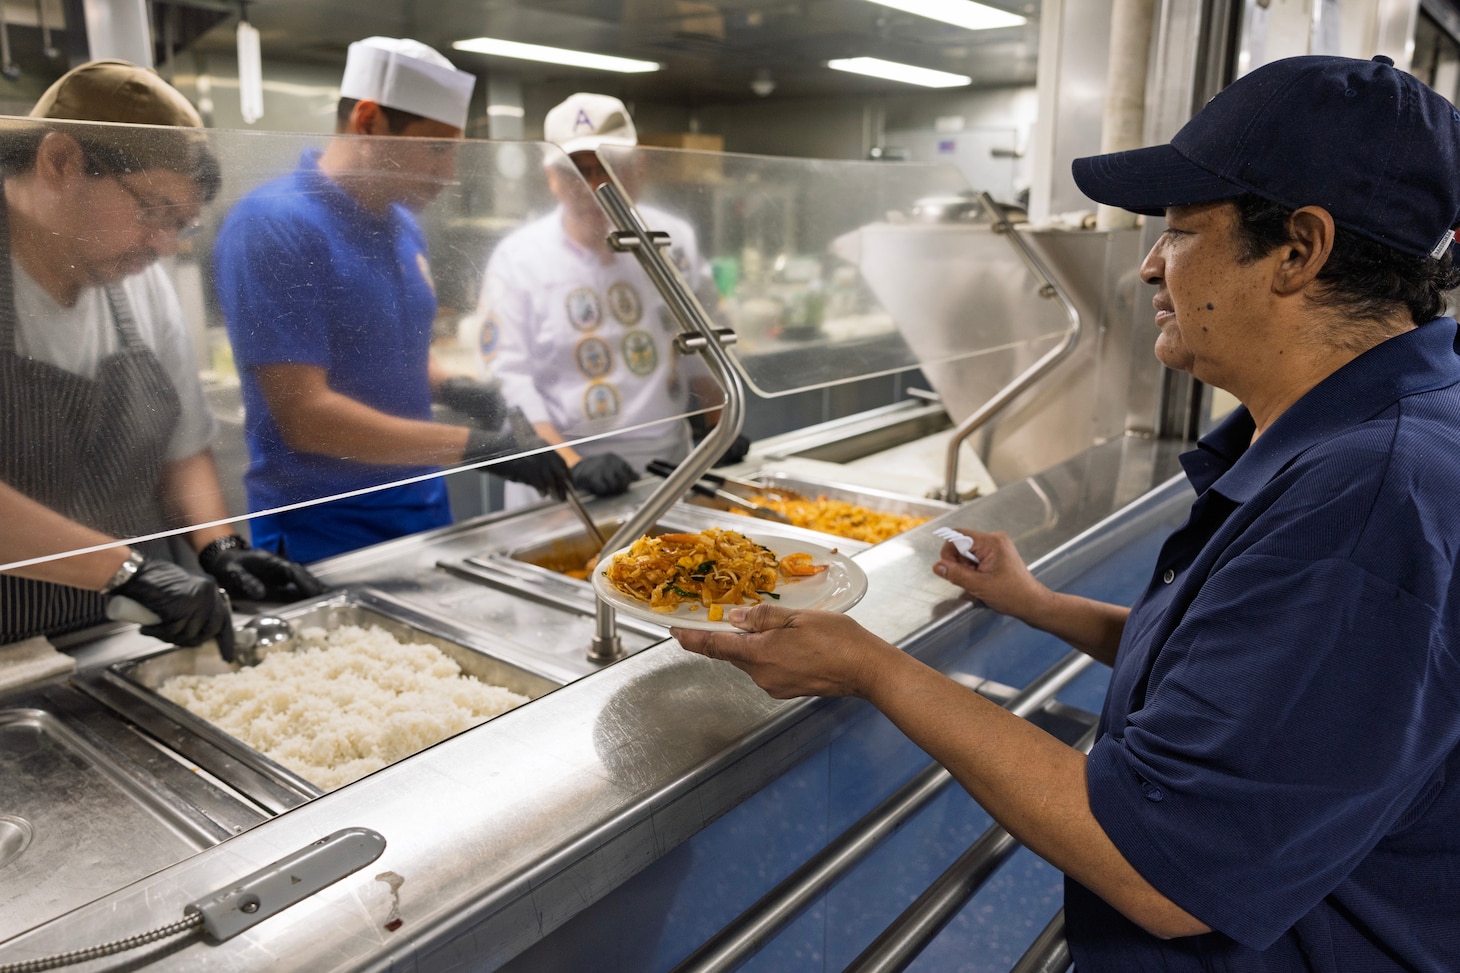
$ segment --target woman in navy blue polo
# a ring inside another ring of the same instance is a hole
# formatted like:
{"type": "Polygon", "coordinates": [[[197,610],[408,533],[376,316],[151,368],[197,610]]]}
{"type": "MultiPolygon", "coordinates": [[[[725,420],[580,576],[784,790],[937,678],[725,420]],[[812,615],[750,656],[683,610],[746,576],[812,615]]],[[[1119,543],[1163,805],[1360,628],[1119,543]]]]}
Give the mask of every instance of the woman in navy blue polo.
{"type": "Polygon", "coordinates": [[[1460,283],[1450,252],[1460,215],[1460,112],[1386,59],[1303,57],[1271,63],[1234,82],[1165,145],[1076,161],[1075,180],[1093,200],[1167,218],[1167,228],[1140,268],[1154,295],[1158,359],[1235,395],[1243,404],[1182,459],[1196,497],[1188,522],[1165,542],[1148,587],[1130,610],[1052,592],[1031,576],[1004,535],[974,535],[975,568],[947,546],[934,570],[988,605],[1060,637],[1114,667],[1097,740],[1088,759],[837,615],[790,612],[767,605],[728,614],[747,635],[674,631],[684,647],[740,665],[774,696],[865,696],[937,760],[1010,832],[1067,874],[1066,932],[1080,972],[1460,970],[1460,574],[1460,361],[1455,320],[1442,316],[1445,292],[1460,283]]]}

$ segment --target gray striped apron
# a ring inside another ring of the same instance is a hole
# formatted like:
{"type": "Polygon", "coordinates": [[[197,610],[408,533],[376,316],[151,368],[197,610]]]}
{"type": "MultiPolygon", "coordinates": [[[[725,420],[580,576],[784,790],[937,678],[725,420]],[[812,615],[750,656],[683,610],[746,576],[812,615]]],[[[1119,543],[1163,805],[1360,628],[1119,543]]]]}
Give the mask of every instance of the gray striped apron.
{"type": "MultiPolygon", "coordinates": [[[[168,446],[181,415],[181,402],[165,369],[139,337],[128,298],[118,284],[106,287],[106,296],[121,349],[101,361],[92,380],[17,353],[17,329],[11,261],[7,246],[0,255],[0,479],[37,502],[110,536],[125,538],[156,532],[168,524],[159,492],[168,446]]],[[[104,597],[97,592],[0,574],[0,644],[38,635],[55,635],[104,622],[104,597]]],[[[3,205],[3,186],[0,182],[0,242],[9,240],[3,205]]],[[[165,541],[142,546],[149,556],[166,554],[165,541]]]]}

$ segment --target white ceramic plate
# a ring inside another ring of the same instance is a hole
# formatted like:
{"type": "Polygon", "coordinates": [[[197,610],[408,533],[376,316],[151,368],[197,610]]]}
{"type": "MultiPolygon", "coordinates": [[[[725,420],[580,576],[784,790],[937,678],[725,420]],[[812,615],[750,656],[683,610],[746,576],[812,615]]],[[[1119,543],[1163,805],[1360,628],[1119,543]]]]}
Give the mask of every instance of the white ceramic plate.
{"type": "MultiPolygon", "coordinates": [[[[860,601],[866,592],[868,583],[865,573],[851,558],[816,544],[771,535],[741,532],[753,541],[768,548],[779,558],[798,552],[810,553],[815,564],[828,564],[828,570],[800,579],[779,578],[774,591],[780,598],[765,601],[787,608],[846,611],[860,601]]],[[[708,621],[706,607],[700,604],[694,611],[689,604],[682,604],[672,613],[655,612],[649,605],[618,590],[604,576],[602,569],[594,569],[592,583],[597,595],[619,611],[663,626],[707,630],[740,631],[726,621],[708,621]]],[[[618,551],[603,560],[604,566],[624,551],[618,551]]]]}

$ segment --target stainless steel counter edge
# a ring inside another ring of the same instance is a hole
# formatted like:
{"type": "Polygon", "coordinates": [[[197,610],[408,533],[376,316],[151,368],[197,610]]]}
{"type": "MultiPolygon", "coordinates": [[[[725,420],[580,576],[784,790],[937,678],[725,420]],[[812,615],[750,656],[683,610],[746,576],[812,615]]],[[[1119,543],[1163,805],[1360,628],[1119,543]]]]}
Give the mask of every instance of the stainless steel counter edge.
{"type": "MultiPolygon", "coordinates": [[[[693,656],[666,641],[420,754],[261,825],[0,945],[0,961],[13,962],[133,935],[180,919],[187,904],[342,827],[367,827],[382,833],[389,844],[379,861],[220,946],[196,940],[151,945],[127,956],[156,970],[393,970],[486,968],[517,954],[825,743],[855,701],[770,700],[734,667],[693,656]],[[397,903],[388,876],[399,879],[399,927],[386,929],[397,903]]],[[[1059,467],[962,507],[934,523],[1009,531],[1030,559],[1040,558],[1166,481],[1176,470],[1171,445],[1128,439],[1105,444],[1059,467]]],[[[852,614],[894,643],[976,610],[928,570],[939,546],[929,524],[857,556],[872,580],[871,591],[852,614]]],[[[82,972],[114,968],[118,961],[99,960],[71,967],[82,972]]],[[[1180,485],[1166,484],[1160,496],[1179,498],[1180,485]]]]}

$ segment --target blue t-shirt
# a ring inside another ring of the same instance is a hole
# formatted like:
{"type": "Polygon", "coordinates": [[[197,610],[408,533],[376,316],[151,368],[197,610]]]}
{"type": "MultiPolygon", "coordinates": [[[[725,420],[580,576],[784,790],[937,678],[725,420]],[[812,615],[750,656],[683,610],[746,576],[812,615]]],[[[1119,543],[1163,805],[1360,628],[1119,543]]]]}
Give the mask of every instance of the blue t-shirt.
{"type": "MultiPolygon", "coordinates": [[[[397,205],[378,215],[368,212],[318,169],[318,152],[308,151],[295,172],[253,190],[231,210],[220,231],[215,250],[216,283],[240,377],[245,414],[245,433],[251,461],[245,480],[251,510],[260,511],[436,472],[430,467],[376,465],[291,450],[284,441],[253,374],[256,366],[289,363],[325,368],[330,389],[382,412],[414,420],[430,421],[429,351],[436,304],[424,238],[412,215],[397,205]]],[[[444,487],[439,478],[392,489],[403,511],[435,508],[428,522],[403,512],[405,522],[393,521],[377,499],[367,505],[380,516],[380,541],[450,520],[444,487]]],[[[348,499],[314,509],[314,514],[326,522],[332,510],[352,507],[348,499]]]]}
{"type": "Polygon", "coordinates": [[[1145,933],[1083,887],[1067,881],[1067,935],[1080,973],[1160,971],[1460,971],[1460,603],[1460,374],[1455,321],[1444,317],[1382,343],[1318,384],[1251,444],[1254,421],[1240,408],[1182,459],[1197,496],[1187,523],[1165,542],[1152,580],[1128,618],[1087,773],[1091,810],[1122,853],[1155,888],[1216,931],[1164,942],[1145,933]]]}

